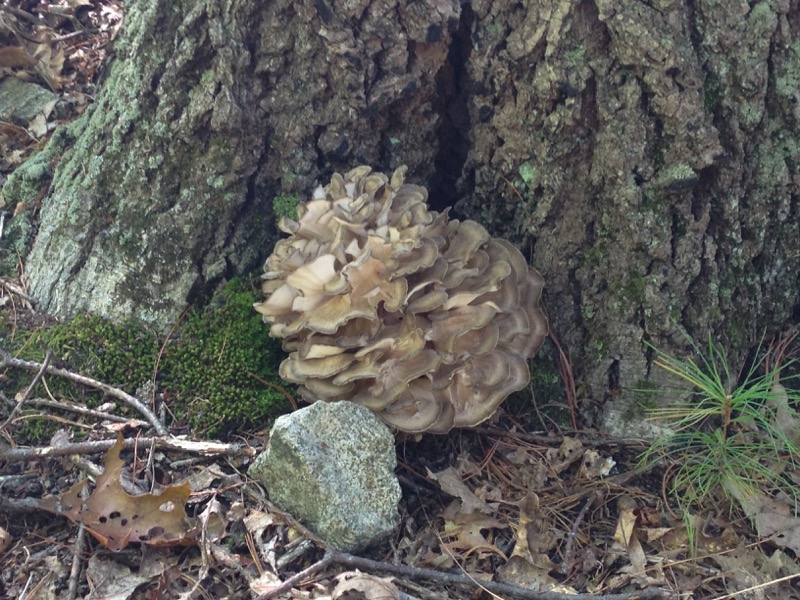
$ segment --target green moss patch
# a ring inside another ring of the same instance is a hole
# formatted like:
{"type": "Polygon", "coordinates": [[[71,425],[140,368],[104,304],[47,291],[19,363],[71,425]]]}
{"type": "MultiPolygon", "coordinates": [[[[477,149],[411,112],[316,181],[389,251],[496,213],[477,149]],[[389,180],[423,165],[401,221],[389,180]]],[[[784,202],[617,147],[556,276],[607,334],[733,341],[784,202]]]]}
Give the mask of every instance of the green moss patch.
{"type": "Polygon", "coordinates": [[[286,217],[293,220],[297,218],[297,206],[303,201],[303,197],[295,194],[281,193],[273,199],[273,210],[276,218],[278,221],[282,217],[286,217]]]}
{"type": "MultiPolygon", "coordinates": [[[[247,281],[233,280],[214,296],[206,308],[190,310],[169,336],[159,335],[133,323],[115,325],[99,317],[89,315],[20,336],[17,343],[19,357],[41,361],[47,348],[52,349],[55,363],[136,395],[147,402],[157,393],[168,408],[167,426],[187,427],[197,434],[221,436],[268,425],[272,419],[291,410],[290,402],[281,390],[285,385],[277,375],[277,368],[284,355],[278,342],[268,336],[268,329],[251,305],[262,298],[256,286],[247,281]]],[[[47,378],[49,389],[57,396],[68,397],[92,407],[106,400],[99,392],[80,388],[51,376],[47,378]]],[[[44,389],[36,391],[36,395],[45,394],[44,389]]]]}

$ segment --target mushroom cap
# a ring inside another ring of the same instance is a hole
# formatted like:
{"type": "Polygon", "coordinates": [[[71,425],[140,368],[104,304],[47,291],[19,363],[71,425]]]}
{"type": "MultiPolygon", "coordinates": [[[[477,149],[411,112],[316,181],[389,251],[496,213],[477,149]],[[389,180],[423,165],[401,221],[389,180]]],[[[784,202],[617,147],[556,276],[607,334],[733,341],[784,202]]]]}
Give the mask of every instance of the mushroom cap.
{"type": "Polygon", "coordinates": [[[279,227],[290,236],[279,241],[266,263],[262,289],[267,299],[255,306],[289,354],[279,370],[282,377],[300,385],[301,394],[307,401],[348,399],[372,409],[388,424],[404,431],[445,433],[454,427],[473,427],[491,416],[505,397],[529,384],[527,360],[536,354],[548,332],[548,323],[539,303],[544,283],[539,273],[529,266],[518,249],[505,240],[492,238],[478,222],[449,220],[447,212],[428,211],[426,188],[404,183],[405,166],[398,169],[389,177],[362,165],[344,175],[334,174],[329,185],[316,189],[311,200],[298,206],[297,220],[283,219],[279,227]]]}

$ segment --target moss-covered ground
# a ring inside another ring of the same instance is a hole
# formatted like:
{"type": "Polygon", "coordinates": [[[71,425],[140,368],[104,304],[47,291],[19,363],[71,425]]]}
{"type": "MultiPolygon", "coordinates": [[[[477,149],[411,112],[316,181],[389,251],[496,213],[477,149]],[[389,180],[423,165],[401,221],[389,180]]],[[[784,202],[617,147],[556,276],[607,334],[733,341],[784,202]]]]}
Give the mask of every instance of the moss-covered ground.
{"type": "MultiPolygon", "coordinates": [[[[48,348],[53,352],[53,363],[122,389],[150,403],[156,395],[165,405],[168,413],[166,424],[174,430],[189,429],[195,433],[223,437],[269,425],[274,418],[289,411],[292,406],[287,396],[292,393],[277,376],[277,367],[284,356],[279,343],[268,336],[268,328],[251,306],[261,298],[256,283],[245,279],[235,279],[220,289],[205,307],[190,309],[168,335],[159,335],[134,323],[116,325],[97,316],[83,315],[69,322],[17,333],[14,338],[0,339],[0,343],[21,358],[42,361],[48,348]]],[[[50,376],[34,392],[33,397],[47,397],[48,391],[55,397],[75,400],[93,408],[107,400],[101,394],[50,376]]],[[[18,433],[32,441],[51,432],[51,427],[31,410],[18,433]]],[[[28,373],[8,372],[9,387],[17,385],[20,390],[32,376],[28,373]]]]}

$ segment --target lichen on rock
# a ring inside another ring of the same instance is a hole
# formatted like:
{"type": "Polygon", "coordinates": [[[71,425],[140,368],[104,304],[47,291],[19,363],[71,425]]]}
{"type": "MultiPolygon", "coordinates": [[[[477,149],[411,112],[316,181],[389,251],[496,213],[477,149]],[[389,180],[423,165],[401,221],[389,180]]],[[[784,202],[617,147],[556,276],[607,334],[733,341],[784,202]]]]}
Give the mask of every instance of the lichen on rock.
{"type": "Polygon", "coordinates": [[[526,387],[530,378],[526,360],[536,354],[549,328],[539,303],[544,282],[538,272],[528,266],[520,251],[504,240],[492,238],[485,228],[473,221],[448,220],[448,212],[428,211],[426,188],[404,183],[405,168],[398,168],[390,178],[363,165],[342,176],[336,173],[327,187],[318,189],[311,200],[298,206],[297,220],[283,219],[279,227],[291,237],[279,241],[266,263],[263,290],[268,298],[255,306],[291,355],[281,364],[281,377],[301,385],[301,393],[307,401],[347,399],[374,410],[385,422],[403,431],[444,433],[455,427],[471,427],[489,418],[508,394],[526,387]]]}
{"type": "Polygon", "coordinates": [[[309,406],[277,419],[271,431],[267,450],[256,459],[248,471],[250,476],[264,483],[273,502],[302,521],[333,548],[346,552],[357,552],[385,539],[396,527],[399,521],[397,506],[401,496],[400,486],[395,476],[396,456],[392,433],[368,409],[346,402],[330,405],[322,403],[309,406]]]}

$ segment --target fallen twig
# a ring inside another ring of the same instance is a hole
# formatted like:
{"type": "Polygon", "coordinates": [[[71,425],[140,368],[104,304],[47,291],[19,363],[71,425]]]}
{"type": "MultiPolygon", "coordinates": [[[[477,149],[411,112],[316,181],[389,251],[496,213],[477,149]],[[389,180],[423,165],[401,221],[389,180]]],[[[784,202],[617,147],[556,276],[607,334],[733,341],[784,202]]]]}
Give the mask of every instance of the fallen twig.
{"type": "Polygon", "coordinates": [[[298,531],[302,536],[317,544],[321,547],[325,547],[325,542],[289,513],[282,510],[266,498],[258,486],[253,484],[244,486],[243,491],[249,496],[272,513],[279,515],[283,520],[287,524],[298,531]]]}
{"type": "Polygon", "coordinates": [[[21,397],[18,399],[16,404],[10,412],[8,417],[0,426],[0,431],[4,430],[20,410],[27,399],[28,399],[36,385],[40,382],[44,374],[47,369],[52,358],[52,353],[48,348],[44,360],[41,364],[36,375],[21,397]]]}
{"type": "Polygon", "coordinates": [[[533,434],[521,431],[503,429],[499,427],[482,425],[471,429],[476,433],[500,437],[511,438],[535,444],[557,447],[563,443],[565,437],[573,437],[580,440],[584,446],[592,447],[613,446],[635,446],[644,447],[648,443],[638,438],[607,438],[585,431],[574,431],[563,434],[533,434]]]}
{"type": "MultiPolygon", "coordinates": [[[[80,415],[94,417],[102,420],[120,423],[127,423],[132,421],[132,418],[123,416],[92,409],[76,404],[43,398],[31,398],[26,403],[27,405],[33,407],[39,406],[58,409],[63,411],[75,413],[80,415]]],[[[137,421],[143,425],[145,422],[137,421]]]]}
{"type": "Polygon", "coordinates": [[[67,596],[67,600],[74,600],[77,596],[79,581],[83,559],[83,555],[86,537],[85,528],[84,524],[80,524],[73,550],[73,558],[70,573],[67,596]]]}
{"type": "Polygon", "coordinates": [[[561,571],[562,575],[567,575],[569,571],[572,554],[573,545],[579,528],[590,506],[602,498],[599,491],[595,490],[589,497],[576,518],[567,537],[561,567],[561,571]]]}
{"type": "MultiPolygon", "coordinates": [[[[76,454],[83,454],[98,453],[106,451],[114,445],[115,440],[98,440],[57,446],[51,446],[40,448],[11,448],[0,450],[0,461],[11,463],[29,460],[38,460],[76,454]]],[[[196,453],[204,456],[237,455],[253,456],[256,450],[243,444],[226,444],[218,442],[200,442],[172,437],[143,437],[138,439],[140,445],[154,444],[156,448],[196,453]]],[[[137,440],[132,438],[125,440],[125,448],[132,448],[137,440]]]]}
{"type": "Polygon", "coordinates": [[[26,293],[22,287],[13,282],[9,278],[0,277],[0,288],[2,288],[9,293],[18,296],[31,304],[35,303],[35,299],[26,293]]]}
{"type": "MultiPolygon", "coordinates": [[[[140,400],[120,389],[85,376],[63,369],[45,365],[44,372],[64,378],[99,390],[124,402],[142,414],[160,436],[168,436],[169,434],[166,428],[151,410],[140,400]]],[[[5,367],[19,368],[31,371],[39,371],[42,367],[42,363],[15,358],[3,350],[0,350],[0,368],[5,367]]]]}
{"type": "Polygon", "coordinates": [[[40,499],[31,497],[23,498],[12,498],[8,497],[4,494],[0,494],[0,511],[6,515],[15,514],[24,514],[41,512],[40,499]]]}
{"type": "Polygon", "coordinates": [[[450,585],[479,586],[491,593],[517,597],[526,600],[657,600],[669,598],[672,593],[658,588],[650,588],[636,592],[598,595],[588,594],[571,594],[548,591],[541,592],[502,583],[482,580],[477,581],[469,576],[443,572],[424,568],[412,567],[367,559],[329,549],[322,559],[284,582],[281,586],[259,596],[256,600],[268,600],[288,591],[312,575],[333,564],[366,571],[380,571],[414,579],[427,579],[450,585]]]}
{"type": "Polygon", "coordinates": [[[314,575],[334,562],[332,555],[326,552],[326,555],[320,560],[288,579],[279,586],[257,597],[256,600],[268,600],[289,591],[306,579],[314,575]]]}

